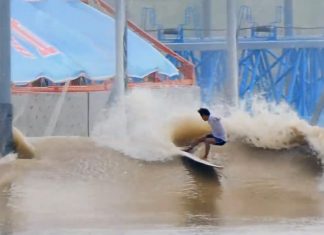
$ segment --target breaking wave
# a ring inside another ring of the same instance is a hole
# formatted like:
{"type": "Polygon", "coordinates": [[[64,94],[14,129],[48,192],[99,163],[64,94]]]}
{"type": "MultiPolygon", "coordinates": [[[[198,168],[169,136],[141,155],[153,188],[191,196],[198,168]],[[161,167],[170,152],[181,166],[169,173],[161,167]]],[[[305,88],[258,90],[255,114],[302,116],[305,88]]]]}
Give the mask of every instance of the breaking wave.
{"type": "MultiPolygon", "coordinates": [[[[179,150],[177,146],[185,146],[195,138],[211,131],[208,125],[202,121],[196,111],[199,107],[199,98],[188,88],[158,90],[141,88],[129,91],[126,97],[124,111],[116,107],[103,112],[100,120],[95,127],[92,134],[93,138],[99,145],[113,148],[131,157],[148,161],[160,161],[171,159],[179,150]]],[[[324,132],[322,128],[312,126],[302,119],[285,103],[277,104],[270,104],[263,100],[255,98],[252,103],[241,103],[240,108],[230,110],[223,105],[219,104],[210,108],[212,112],[223,117],[223,122],[226,128],[231,143],[240,142],[259,148],[274,149],[287,149],[299,146],[306,146],[323,156],[324,151],[324,132]]]]}

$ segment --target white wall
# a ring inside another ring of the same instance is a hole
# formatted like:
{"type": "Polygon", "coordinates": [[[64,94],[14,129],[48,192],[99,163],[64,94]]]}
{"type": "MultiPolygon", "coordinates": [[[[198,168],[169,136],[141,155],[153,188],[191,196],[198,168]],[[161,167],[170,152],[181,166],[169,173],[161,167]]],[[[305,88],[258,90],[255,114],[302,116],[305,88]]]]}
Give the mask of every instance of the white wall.
{"type": "MultiPolygon", "coordinates": [[[[67,93],[64,102],[54,126],[54,131],[49,135],[58,136],[88,136],[88,124],[89,126],[90,133],[96,123],[99,119],[100,112],[104,107],[109,95],[106,91],[102,92],[94,92],[89,94],[89,107],[88,104],[88,93],[67,93]]],[[[14,118],[13,125],[17,127],[24,135],[33,137],[44,136],[48,127],[56,106],[61,95],[60,93],[32,93],[28,94],[13,94],[14,118]]],[[[184,100],[183,105],[186,105],[185,101],[199,100],[199,88],[191,86],[189,87],[180,87],[153,89],[151,90],[157,94],[164,93],[163,97],[170,97],[170,100],[180,94],[184,100]]]]}

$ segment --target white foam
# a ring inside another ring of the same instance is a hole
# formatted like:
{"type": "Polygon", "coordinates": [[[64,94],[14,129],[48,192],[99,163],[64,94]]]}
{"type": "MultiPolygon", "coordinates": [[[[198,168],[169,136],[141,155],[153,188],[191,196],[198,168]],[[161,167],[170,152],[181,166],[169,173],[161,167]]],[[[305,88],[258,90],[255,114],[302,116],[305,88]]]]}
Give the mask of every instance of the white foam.
{"type": "Polygon", "coordinates": [[[189,101],[184,99],[179,93],[175,96],[167,92],[163,92],[155,90],[145,89],[134,89],[129,92],[126,97],[126,111],[125,111],[127,122],[126,126],[127,134],[120,133],[125,124],[122,120],[120,112],[116,108],[110,109],[105,116],[105,120],[100,122],[94,129],[92,136],[100,145],[106,145],[134,158],[150,161],[163,160],[169,159],[178,152],[178,148],[171,142],[171,134],[172,128],[170,125],[171,120],[182,115],[194,112],[198,106],[197,102],[188,102],[192,105],[184,105],[189,101]]]}
{"type": "Polygon", "coordinates": [[[324,129],[316,126],[309,125],[306,121],[299,118],[295,111],[285,103],[276,104],[274,103],[269,103],[261,99],[255,98],[250,106],[249,111],[247,108],[247,104],[242,101],[240,108],[235,110],[232,110],[231,115],[224,119],[224,122],[228,131],[231,140],[238,140],[256,147],[271,149],[286,149],[300,145],[307,144],[321,156],[324,154],[324,129]]]}
{"type": "MultiPolygon", "coordinates": [[[[171,142],[172,124],[175,119],[187,116],[191,117],[198,115],[196,111],[199,106],[199,98],[192,96],[192,100],[183,100],[180,92],[174,94],[153,91],[148,89],[136,89],[129,92],[126,98],[126,104],[125,113],[127,121],[126,128],[127,134],[121,132],[125,127],[125,122],[120,114],[120,111],[111,111],[104,115],[105,119],[96,126],[92,134],[96,142],[101,145],[108,146],[134,158],[150,161],[163,160],[169,159],[178,152],[178,148],[171,142]]],[[[223,120],[231,141],[240,141],[259,148],[278,149],[287,149],[302,144],[303,137],[320,154],[324,153],[324,133],[322,128],[310,126],[306,121],[299,118],[297,114],[285,103],[277,104],[270,104],[263,100],[255,98],[247,110],[247,103],[242,103],[238,109],[230,110],[225,105],[216,105],[210,111],[225,116],[223,120]]]]}

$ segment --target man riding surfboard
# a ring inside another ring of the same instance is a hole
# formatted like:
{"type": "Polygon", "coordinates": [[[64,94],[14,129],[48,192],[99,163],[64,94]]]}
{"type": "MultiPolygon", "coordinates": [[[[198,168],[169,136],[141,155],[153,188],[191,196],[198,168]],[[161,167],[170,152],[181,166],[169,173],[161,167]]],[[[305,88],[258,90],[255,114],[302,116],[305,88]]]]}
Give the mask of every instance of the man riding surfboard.
{"type": "Polygon", "coordinates": [[[212,130],[210,134],[204,136],[195,140],[187,149],[183,150],[189,152],[191,151],[198,145],[203,142],[205,143],[205,154],[202,159],[206,160],[208,156],[210,149],[210,145],[216,145],[220,146],[225,145],[227,141],[225,128],[224,127],[221,122],[221,118],[217,117],[218,116],[211,115],[209,110],[205,108],[199,108],[198,112],[203,120],[208,122],[212,130]]]}

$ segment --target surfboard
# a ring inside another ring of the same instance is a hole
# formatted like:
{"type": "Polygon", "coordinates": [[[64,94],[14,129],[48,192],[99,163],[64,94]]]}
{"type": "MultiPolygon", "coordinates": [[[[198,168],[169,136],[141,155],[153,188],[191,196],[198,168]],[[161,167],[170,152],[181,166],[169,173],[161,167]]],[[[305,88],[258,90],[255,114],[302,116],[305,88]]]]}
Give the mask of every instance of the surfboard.
{"type": "Polygon", "coordinates": [[[208,161],[202,159],[198,157],[191,153],[183,151],[180,151],[181,156],[188,158],[194,161],[207,166],[213,167],[219,169],[223,169],[224,167],[220,165],[216,165],[208,161]]]}

